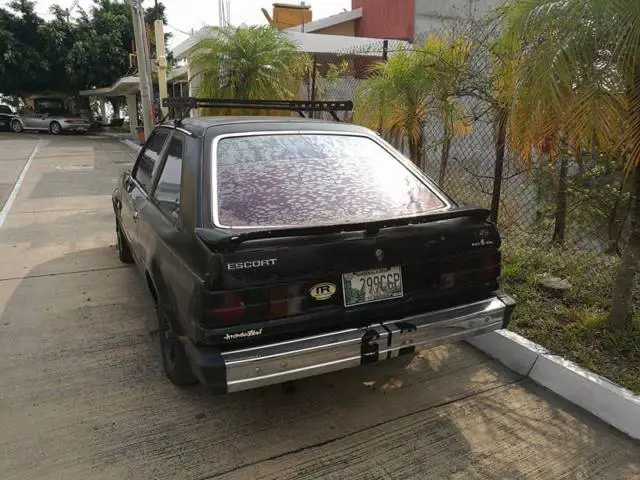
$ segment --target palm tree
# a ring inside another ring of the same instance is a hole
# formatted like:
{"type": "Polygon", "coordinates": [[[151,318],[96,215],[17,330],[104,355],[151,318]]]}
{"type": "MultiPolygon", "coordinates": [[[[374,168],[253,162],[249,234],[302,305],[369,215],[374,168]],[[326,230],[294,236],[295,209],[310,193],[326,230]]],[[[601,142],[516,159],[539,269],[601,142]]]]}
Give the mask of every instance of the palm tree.
{"type": "Polygon", "coordinates": [[[430,84],[434,107],[433,112],[442,125],[441,154],[440,167],[438,180],[440,185],[444,186],[451,146],[451,142],[455,136],[468,134],[471,129],[471,125],[461,105],[456,99],[461,81],[468,73],[468,64],[471,51],[471,43],[462,35],[454,37],[446,32],[440,35],[429,34],[423,43],[415,51],[425,71],[429,71],[432,80],[430,84]]]}
{"type": "Polygon", "coordinates": [[[425,70],[420,58],[411,49],[403,49],[390,56],[387,62],[374,64],[370,70],[370,76],[359,84],[356,90],[354,118],[356,122],[391,136],[399,136],[408,140],[410,157],[413,162],[420,166],[423,143],[423,126],[429,112],[431,84],[432,78],[429,71],[425,70]]]}
{"type": "MultiPolygon", "coordinates": [[[[488,45],[488,51],[491,62],[490,74],[486,86],[480,81],[480,87],[481,98],[492,107],[495,128],[494,143],[495,158],[491,210],[491,220],[497,223],[500,205],[507,139],[509,133],[509,120],[512,110],[515,85],[515,75],[520,59],[520,43],[518,39],[508,35],[504,35],[495,39],[486,37],[482,38],[483,44],[488,45]]],[[[480,70],[485,71],[484,66],[480,63],[480,70]]],[[[493,23],[488,23],[491,28],[493,23]]]]}
{"type": "Polygon", "coordinates": [[[451,140],[457,135],[468,133],[471,124],[464,118],[464,111],[455,99],[459,82],[466,73],[467,62],[471,45],[462,37],[451,38],[448,34],[440,36],[430,34],[422,44],[412,49],[407,49],[394,53],[386,63],[375,64],[370,71],[370,77],[361,83],[356,92],[356,103],[355,120],[388,135],[407,138],[411,159],[419,166],[422,158],[425,122],[432,116],[440,121],[443,127],[441,159],[439,181],[443,184],[450,150],[451,140]]]}
{"type": "Polygon", "coordinates": [[[633,288],[640,262],[640,2],[636,0],[517,0],[507,11],[507,30],[519,34],[524,46],[524,61],[518,70],[511,124],[514,146],[524,153],[541,150],[546,145],[553,157],[560,153],[563,145],[570,145],[578,151],[585,146],[595,146],[619,159],[633,178],[634,205],[632,209],[630,237],[624,249],[613,291],[610,319],[613,326],[618,328],[630,325],[633,288]]]}
{"type": "Polygon", "coordinates": [[[189,63],[191,74],[190,82],[196,78],[199,82],[198,95],[202,97],[225,99],[244,99],[248,100],[267,99],[296,99],[301,85],[299,76],[300,68],[299,56],[295,44],[284,34],[269,26],[218,29],[211,28],[212,36],[199,40],[189,57],[189,63]]]}

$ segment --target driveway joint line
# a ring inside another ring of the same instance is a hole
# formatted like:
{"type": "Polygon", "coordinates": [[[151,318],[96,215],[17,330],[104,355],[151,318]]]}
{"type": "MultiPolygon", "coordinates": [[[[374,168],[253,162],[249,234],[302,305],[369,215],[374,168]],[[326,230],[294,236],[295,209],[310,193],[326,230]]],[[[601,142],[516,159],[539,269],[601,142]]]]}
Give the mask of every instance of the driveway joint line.
{"type": "Polygon", "coordinates": [[[108,206],[99,208],[81,209],[70,208],[66,209],[60,209],[38,210],[31,210],[19,211],[21,210],[14,211],[14,215],[21,214],[34,214],[45,213],[68,212],[85,212],[108,211],[112,211],[114,207],[108,206]]]}
{"type": "Polygon", "coordinates": [[[82,273],[87,273],[120,269],[129,268],[126,264],[121,266],[104,267],[89,269],[66,272],[56,272],[41,274],[30,275],[18,277],[0,278],[0,283],[9,281],[30,279],[34,278],[38,278],[49,277],[61,275],[70,275],[82,273]]]}
{"type": "Polygon", "coordinates": [[[20,189],[26,177],[26,175],[32,162],[43,143],[41,139],[39,139],[26,163],[24,165],[18,178],[14,184],[10,194],[0,213],[0,227],[1,229],[18,195],[20,189]]]}

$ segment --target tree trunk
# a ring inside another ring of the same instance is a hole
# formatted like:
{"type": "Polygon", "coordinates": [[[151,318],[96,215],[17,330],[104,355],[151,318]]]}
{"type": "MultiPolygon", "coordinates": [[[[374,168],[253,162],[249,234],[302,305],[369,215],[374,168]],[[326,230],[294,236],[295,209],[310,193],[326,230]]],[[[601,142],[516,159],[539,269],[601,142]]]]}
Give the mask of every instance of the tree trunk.
{"type": "Polygon", "coordinates": [[[418,139],[414,139],[410,134],[408,138],[410,157],[413,163],[419,167],[420,166],[422,149],[422,135],[420,135],[418,139]]]}
{"type": "MultiPolygon", "coordinates": [[[[617,196],[609,213],[608,222],[608,228],[609,246],[610,250],[619,254],[620,254],[619,244],[620,234],[623,228],[624,220],[619,219],[620,212],[619,212],[621,200],[624,190],[625,180],[624,175],[617,190],[617,196]]],[[[629,199],[632,200],[633,196],[629,199]]]]}
{"type": "Polygon", "coordinates": [[[490,220],[496,224],[498,220],[503,174],[505,152],[506,132],[508,112],[506,109],[500,109],[497,114],[495,142],[494,144],[495,150],[495,159],[494,176],[492,196],[490,220]]]}
{"type": "Polygon", "coordinates": [[[452,129],[449,118],[445,118],[443,125],[443,139],[442,146],[440,167],[439,178],[439,185],[443,188],[446,178],[446,174],[448,163],[450,151],[451,139],[451,133],[452,129]]]}
{"type": "Polygon", "coordinates": [[[414,163],[416,163],[417,151],[417,145],[415,140],[409,135],[408,141],[410,158],[414,163]]]}
{"type": "Polygon", "coordinates": [[[633,188],[632,193],[634,197],[631,212],[631,230],[629,240],[623,251],[622,258],[617,273],[612,296],[612,301],[610,322],[613,327],[619,329],[625,327],[629,323],[631,316],[631,304],[634,285],[640,259],[640,166],[635,166],[633,174],[633,188]]]}
{"type": "Polygon", "coordinates": [[[112,106],[113,112],[112,118],[115,119],[119,119],[120,117],[120,107],[121,105],[120,98],[112,98],[114,97],[110,98],[110,102],[112,106]]]}
{"type": "Polygon", "coordinates": [[[632,135],[630,145],[631,159],[634,163],[631,192],[633,196],[632,205],[630,211],[630,226],[631,230],[629,239],[623,251],[621,262],[618,268],[612,296],[610,323],[614,329],[621,330],[631,325],[633,292],[640,259],[640,165],[637,156],[640,152],[640,107],[639,103],[640,97],[640,64],[637,64],[635,73],[635,77],[629,86],[627,94],[630,101],[630,115],[632,135]]]}
{"type": "Polygon", "coordinates": [[[575,155],[575,160],[577,164],[578,168],[578,174],[581,181],[583,181],[584,177],[584,161],[582,149],[582,146],[578,145],[576,148],[575,155]]]}
{"type": "Polygon", "coordinates": [[[555,220],[554,231],[552,239],[553,242],[561,245],[565,242],[567,206],[567,183],[568,161],[569,157],[568,153],[565,152],[560,155],[560,167],[556,199],[555,220]]]}

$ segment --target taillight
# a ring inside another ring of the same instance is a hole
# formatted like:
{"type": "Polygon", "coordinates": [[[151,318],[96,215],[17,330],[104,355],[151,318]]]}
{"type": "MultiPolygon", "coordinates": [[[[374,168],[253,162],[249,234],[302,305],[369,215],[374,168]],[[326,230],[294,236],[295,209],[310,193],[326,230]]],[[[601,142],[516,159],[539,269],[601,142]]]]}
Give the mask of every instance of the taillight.
{"type": "Polygon", "coordinates": [[[205,312],[205,316],[210,317],[215,323],[219,322],[226,325],[235,325],[240,323],[245,315],[246,311],[246,306],[241,296],[235,292],[227,292],[219,296],[216,307],[205,312]]]}
{"type": "Polygon", "coordinates": [[[500,274],[501,254],[499,251],[491,249],[476,255],[470,255],[462,258],[448,259],[441,263],[440,268],[441,272],[439,286],[442,289],[449,289],[465,283],[498,279],[500,274]]]}
{"type": "Polygon", "coordinates": [[[71,119],[64,119],[63,122],[66,123],[71,123],[69,124],[73,123],[73,120],[71,119]]]}
{"type": "Polygon", "coordinates": [[[494,276],[499,277],[501,273],[501,251],[495,251],[492,256],[488,257],[485,265],[486,269],[490,271],[494,276]]]}

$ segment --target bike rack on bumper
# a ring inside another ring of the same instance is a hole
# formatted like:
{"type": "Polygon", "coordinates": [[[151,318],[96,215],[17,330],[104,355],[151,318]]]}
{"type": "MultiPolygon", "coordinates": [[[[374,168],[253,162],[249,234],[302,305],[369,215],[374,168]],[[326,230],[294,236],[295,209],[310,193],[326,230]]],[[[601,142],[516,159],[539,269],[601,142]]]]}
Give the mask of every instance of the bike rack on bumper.
{"type": "Polygon", "coordinates": [[[374,324],[364,328],[353,328],[271,344],[231,351],[221,352],[211,348],[195,346],[191,342],[186,342],[186,352],[193,370],[200,382],[218,392],[235,392],[298,379],[344,369],[412,353],[418,347],[432,347],[440,344],[458,341],[505,327],[516,301],[506,295],[499,295],[488,299],[464,305],[374,324]]]}

